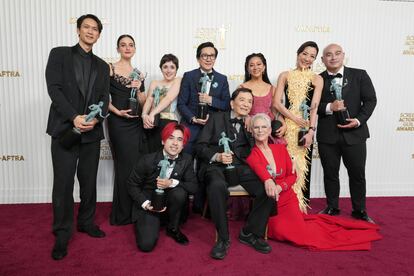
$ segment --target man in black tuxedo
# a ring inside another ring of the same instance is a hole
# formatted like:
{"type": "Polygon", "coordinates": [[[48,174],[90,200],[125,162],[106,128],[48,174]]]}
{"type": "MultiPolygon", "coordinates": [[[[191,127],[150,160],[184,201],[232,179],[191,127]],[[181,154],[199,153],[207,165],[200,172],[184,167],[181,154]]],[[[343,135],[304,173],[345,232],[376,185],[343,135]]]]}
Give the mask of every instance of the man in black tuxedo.
{"type": "Polygon", "coordinates": [[[53,232],[55,236],[55,244],[52,251],[52,258],[56,260],[64,258],[67,253],[67,246],[73,230],[73,216],[74,202],[73,195],[74,177],[76,172],[79,182],[81,199],[77,221],[77,228],[79,232],[84,232],[93,237],[100,238],[106,236],[94,222],[96,203],[96,182],[100,151],[100,140],[104,138],[102,127],[103,117],[95,118],[89,122],[85,121],[89,105],[103,103],[101,115],[106,114],[109,100],[109,74],[108,65],[101,59],[92,53],[92,48],[98,39],[102,30],[102,22],[94,15],[88,14],[77,18],[77,31],[79,38],[79,43],[72,47],[59,47],[51,49],[46,69],[46,80],[49,95],[52,101],[49,114],[47,133],[52,137],[51,148],[54,177],[52,200],[54,218],[53,222],[53,232]],[[60,138],[74,127],[81,131],[79,142],[68,148],[60,142],[60,138]]]}
{"type": "Polygon", "coordinates": [[[352,217],[374,223],[366,211],[366,183],[365,174],[366,152],[366,140],[369,136],[367,121],[373,113],[377,101],[375,90],[370,78],[365,70],[344,67],[343,63],[345,55],[340,45],[330,44],[324,49],[322,58],[327,70],[321,73],[324,80],[324,86],[318,112],[318,125],[317,138],[320,157],[324,173],[324,186],[327,199],[327,207],[319,213],[334,215],[340,214],[338,202],[340,193],[339,172],[341,156],[348,173],[353,212],[352,217]],[[340,123],[338,114],[347,107],[350,117],[347,124],[340,123]],[[342,90],[342,99],[338,100],[332,88],[333,83],[338,83],[342,90]]]}
{"type": "Polygon", "coordinates": [[[136,243],[139,249],[144,252],[148,252],[152,251],[156,244],[159,236],[160,222],[160,215],[166,210],[168,224],[166,230],[166,234],[171,237],[179,244],[186,245],[189,243],[188,239],[179,229],[180,216],[189,193],[196,193],[197,185],[197,181],[193,169],[193,163],[191,155],[182,152],[182,149],[189,139],[190,133],[189,129],[172,121],[164,127],[161,135],[163,150],[142,156],[135,166],[127,183],[130,194],[134,202],[132,212],[132,220],[135,224],[136,243]],[[159,211],[154,210],[151,202],[153,191],[158,188],[163,189],[167,197],[167,207],[159,211]],[[166,157],[171,161],[166,171],[167,178],[163,179],[159,178],[160,172],[160,163],[166,157]]]}
{"type": "Polygon", "coordinates": [[[270,253],[271,247],[261,238],[265,235],[265,230],[269,216],[275,208],[275,200],[267,196],[263,184],[249,167],[246,163],[246,159],[249,155],[254,143],[254,141],[250,133],[245,130],[243,119],[247,116],[251,109],[253,101],[253,95],[251,90],[247,88],[238,88],[232,95],[230,103],[232,110],[228,112],[223,112],[211,114],[209,119],[199,136],[196,146],[197,159],[201,162],[199,173],[199,178],[204,180],[207,190],[207,195],[212,218],[218,232],[218,239],[211,251],[210,256],[215,259],[222,259],[226,256],[230,241],[227,218],[226,214],[227,208],[227,201],[229,194],[228,190],[229,184],[226,180],[225,175],[225,171],[228,164],[232,164],[236,167],[239,177],[239,182],[250,195],[254,197],[253,206],[248,218],[245,226],[240,232],[239,237],[239,241],[252,247],[262,253],[270,253]],[[230,145],[232,153],[225,153],[219,145],[219,140],[222,136],[223,131],[229,139],[235,140],[230,145]]]}

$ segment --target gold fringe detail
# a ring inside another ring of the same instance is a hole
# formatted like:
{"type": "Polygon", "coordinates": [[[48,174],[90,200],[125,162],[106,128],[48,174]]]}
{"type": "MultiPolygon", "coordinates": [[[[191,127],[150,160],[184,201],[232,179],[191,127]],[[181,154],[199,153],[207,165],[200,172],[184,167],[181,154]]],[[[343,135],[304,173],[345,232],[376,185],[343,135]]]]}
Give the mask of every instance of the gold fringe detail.
{"type": "MultiPolygon", "coordinates": [[[[288,142],[287,147],[288,151],[294,162],[296,167],[297,179],[296,183],[293,185],[293,189],[297,195],[300,209],[303,213],[307,213],[307,209],[309,206],[303,195],[303,190],[306,189],[305,184],[305,180],[308,174],[309,167],[308,166],[312,160],[307,160],[307,156],[309,149],[298,145],[298,134],[300,127],[290,119],[286,118],[287,129],[285,137],[288,142]]],[[[305,99],[308,99],[308,92],[311,88],[312,80],[315,74],[315,73],[309,70],[300,71],[298,70],[291,70],[288,74],[287,80],[288,86],[287,97],[289,101],[290,105],[289,109],[291,113],[297,116],[303,116],[300,110],[300,106],[305,99]]]]}

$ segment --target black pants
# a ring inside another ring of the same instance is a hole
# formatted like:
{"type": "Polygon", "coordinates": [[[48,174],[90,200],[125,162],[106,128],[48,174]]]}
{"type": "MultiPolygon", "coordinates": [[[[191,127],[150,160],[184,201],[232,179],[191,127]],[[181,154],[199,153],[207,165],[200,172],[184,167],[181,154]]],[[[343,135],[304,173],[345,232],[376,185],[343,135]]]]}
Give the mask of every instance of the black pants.
{"type": "Polygon", "coordinates": [[[69,239],[73,231],[74,199],[73,200],[74,177],[76,172],[79,183],[80,189],[80,203],[77,221],[78,227],[83,227],[93,225],[96,207],[96,182],[100,151],[100,141],[81,144],[74,146],[69,150],[62,147],[57,138],[52,138],[51,148],[54,178],[53,176],[53,184],[52,201],[54,218],[53,219],[53,231],[56,236],[62,238],[69,239]]]}
{"type": "Polygon", "coordinates": [[[342,136],[336,144],[318,143],[319,152],[324,174],[324,186],[327,199],[327,206],[333,208],[339,208],[338,204],[340,191],[339,173],[341,156],[348,173],[350,192],[353,210],[358,211],[362,211],[366,209],[366,182],[365,175],[366,153],[366,143],[350,145],[346,144],[342,136]]]}
{"type": "MultiPolygon", "coordinates": [[[[141,251],[148,252],[152,251],[156,244],[159,236],[160,224],[160,216],[164,215],[164,213],[153,212],[145,210],[139,207],[137,218],[135,222],[135,226],[136,242],[138,247],[141,251]]],[[[188,194],[183,188],[178,185],[174,188],[165,190],[167,193],[167,209],[166,211],[168,218],[167,217],[168,222],[167,227],[171,229],[179,229],[179,224],[180,216],[188,194]]]]}
{"type": "MultiPolygon", "coordinates": [[[[244,230],[247,232],[253,233],[262,238],[264,235],[268,219],[275,207],[275,203],[274,199],[268,197],[264,189],[264,185],[250,169],[247,165],[238,165],[237,168],[239,175],[239,183],[254,199],[252,209],[248,217],[244,230]]],[[[215,224],[220,239],[229,240],[228,222],[226,213],[227,209],[227,200],[229,196],[228,188],[228,184],[225,179],[224,173],[225,167],[217,165],[211,165],[206,168],[205,177],[204,177],[207,190],[207,195],[212,219],[215,224]]]]}

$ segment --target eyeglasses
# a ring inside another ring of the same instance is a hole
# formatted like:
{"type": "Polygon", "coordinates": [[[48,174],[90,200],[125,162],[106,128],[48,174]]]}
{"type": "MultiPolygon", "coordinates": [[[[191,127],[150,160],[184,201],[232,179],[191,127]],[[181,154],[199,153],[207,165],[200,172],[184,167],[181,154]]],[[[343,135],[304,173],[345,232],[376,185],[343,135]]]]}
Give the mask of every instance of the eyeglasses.
{"type": "Polygon", "coordinates": [[[201,59],[206,60],[210,59],[211,60],[215,60],[216,58],[215,54],[210,55],[204,54],[202,54],[200,55],[201,59]]]}

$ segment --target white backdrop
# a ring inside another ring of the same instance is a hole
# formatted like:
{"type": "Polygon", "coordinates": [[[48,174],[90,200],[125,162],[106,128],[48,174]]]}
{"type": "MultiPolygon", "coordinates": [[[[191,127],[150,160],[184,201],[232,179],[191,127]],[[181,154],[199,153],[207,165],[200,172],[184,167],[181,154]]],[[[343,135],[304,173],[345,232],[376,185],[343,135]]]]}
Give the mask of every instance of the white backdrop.
{"type": "MultiPolygon", "coordinates": [[[[369,122],[371,137],[368,141],[367,178],[367,196],[414,196],[414,145],[413,141],[414,125],[414,98],[412,80],[414,60],[414,31],[412,19],[414,12],[414,3],[410,1],[350,0],[346,1],[300,0],[281,1],[267,0],[246,1],[242,0],[211,1],[179,0],[171,1],[153,0],[127,1],[93,0],[85,1],[41,0],[0,1],[0,96],[0,203],[51,202],[52,168],[50,154],[50,138],[45,133],[47,118],[50,102],[46,89],[44,73],[49,51],[52,47],[77,44],[76,17],[86,13],[96,14],[104,23],[103,33],[94,48],[94,53],[108,61],[117,61],[116,40],[120,34],[129,33],[136,39],[137,53],[133,61],[134,65],[149,74],[146,86],[153,79],[162,77],[157,66],[162,55],[171,52],[180,58],[179,75],[196,67],[195,48],[200,42],[211,40],[219,47],[219,53],[215,68],[228,76],[231,90],[241,83],[245,57],[253,52],[262,52],[267,58],[269,75],[273,84],[281,71],[294,67],[297,49],[303,41],[315,40],[321,48],[332,42],[341,43],[346,53],[347,66],[366,69],[372,79],[377,92],[378,104],[369,122]]],[[[113,175],[113,164],[108,142],[103,140],[98,180],[98,201],[110,201],[112,197],[113,175]]],[[[323,197],[322,171],[316,151],[312,168],[311,197],[323,197]]],[[[341,196],[349,196],[346,171],[342,166],[341,171],[341,196]]],[[[313,69],[318,72],[324,69],[319,57],[313,69]]]]}

